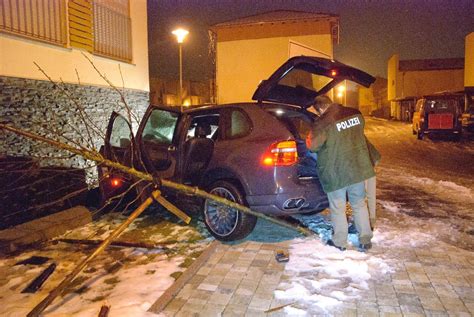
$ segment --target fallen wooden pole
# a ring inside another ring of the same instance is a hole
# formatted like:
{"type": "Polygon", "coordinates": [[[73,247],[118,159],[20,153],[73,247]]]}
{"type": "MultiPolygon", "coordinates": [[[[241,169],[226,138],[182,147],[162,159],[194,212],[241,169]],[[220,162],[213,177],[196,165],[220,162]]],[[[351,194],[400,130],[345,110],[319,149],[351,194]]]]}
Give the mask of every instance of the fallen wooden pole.
{"type": "Polygon", "coordinates": [[[153,192],[152,194],[153,198],[170,212],[172,213],[182,220],[187,224],[189,224],[191,220],[191,217],[190,217],[170,202],[162,196],[153,192]]]}
{"type": "MultiPolygon", "coordinates": [[[[84,157],[85,158],[107,166],[113,168],[117,169],[143,180],[153,182],[153,175],[139,171],[131,167],[128,167],[116,162],[105,159],[100,153],[83,148],[79,149],[56,140],[51,139],[4,124],[0,124],[0,128],[31,139],[47,143],[56,147],[84,157]]],[[[212,200],[222,205],[224,205],[269,221],[279,225],[299,232],[307,236],[314,234],[314,232],[300,226],[292,225],[288,223],[263,214],[258,212],[253,211],[247,207],[218,196],[210,194],[198,188],[185,185],[162,179],[161,182],[162,186],[194,195],[203,198],[212,200]]]]}
{"type": "MultiPolygon", "coordinates": [[[[27,317],[32,317],[37,316],[46,309],[48,305],[52,303],[57,296],[59,296],[70,283],[86,266],[86,265],[106,248],[112,241],[114,239],[120,235],[136,218],[152,203],[154,198],[148,197],[124,222],[107,237],[94,252],[76,266],[74,270],[55,288],[38,304],[34,307],[32,311],[28,313],[27,317]]],[[[158,190],[153,192],[153,196],[161,194],[158,190]]]]}
{"type": "MultiPolygon", "coordinates": [[[[126,247],[133,248],[156,249],[161,249],[165,250],[168,249],[167,247],[160,245],[151,244],[142,242],[117,241],[116,241],[112,241],[109,246],[126,247]]],[[[67,243],[72,244],[95,245],[100,245],[104,240],[79,239],[69,239],[63,238],[61,239],[57,239],[53,241],[55,241],[67,243]]]]}

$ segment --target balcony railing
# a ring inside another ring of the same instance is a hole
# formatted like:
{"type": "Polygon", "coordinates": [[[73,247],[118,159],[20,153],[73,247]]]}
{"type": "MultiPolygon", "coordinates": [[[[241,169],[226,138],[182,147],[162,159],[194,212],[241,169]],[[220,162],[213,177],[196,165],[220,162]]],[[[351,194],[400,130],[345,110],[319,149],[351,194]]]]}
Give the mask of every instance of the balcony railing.
{"type": "Polygon", "coordinates": [[[0,32],[10,33],[63,46],[67,45],[66,20],[66,0],[2,0],[0,3],[0,32]]]}

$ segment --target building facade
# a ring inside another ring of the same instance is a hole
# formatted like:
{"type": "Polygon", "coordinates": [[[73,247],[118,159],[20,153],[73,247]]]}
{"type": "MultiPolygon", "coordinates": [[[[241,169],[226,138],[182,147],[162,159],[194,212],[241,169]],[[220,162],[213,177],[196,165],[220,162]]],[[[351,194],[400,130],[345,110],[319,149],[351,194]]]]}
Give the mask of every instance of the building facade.
{"type": "MultiPolygon", "coordinates": [[[[165,80],[157,78],[150,78],[150,102],[153,104],[174,106],[179,105],[179,80],[165,80]]],[[[182,98],[183,106],[200,105],[211,103],[211,91],[213,84],[213,79],[206,82],[183,80],[182,98]]]]}
{"type": "Polygon", "coordinates": [[[466,36],[465,43],[465,62],[464,83],[465,89],[469,94],[472,98],[474,95],[474,31],[466,36]]]}
{"type": "MultiPolygon", "coordinates": [[[[102,137],[112,110],[127,113],[124,102],[139,118],[149,103],[147,23],[146,0],[40,0],[36,1],[12,0],[0,2],[0,29],[0,117],[2,122],[52,137],[60,136],[97,149],[103,142],[102,137]]],[[[58,151],[47,146],[33,142],[2,132],[0,138],[0,155],[37,155],[50,157],[54,163],[76,166],[82,164],[82,159],[75,157],[68,160],[57,161],[58,151]]]]}
{"type": "Polygon", "coordinates": [[[419,60],[400,60],[398,55],[393,55],[388,62],[388,99],[391,105],[391,117],[398,120],[411,121],[411,114],[417,99],[425,95],[443,92],[458,92],[464,90],[464,58],[431,59],[419,60]]]}
{"type": "Polygon", "coordinates": [[[333,44],[338,42],[339,22],[339,17],[335,15],[294,11],[273,11],[217,24],[211,27],[211,43],[215,44],[216,64],[216,94],[218,103],[243,102],[250,100],[260,81],[267,78],[282,64],[289,58],[297,55],[317,56],[329,58],[333,58],[333,44]]]}
{"type": "Polygon", "coordinates": [[[358,99],[359,110],[365,115],[370,115],[383,118],[390,118],[390,105],[387,99],[387,79],[380,77],[376,77],[375,82],[368,88],[360,86],[358,88],[358,99]]]}

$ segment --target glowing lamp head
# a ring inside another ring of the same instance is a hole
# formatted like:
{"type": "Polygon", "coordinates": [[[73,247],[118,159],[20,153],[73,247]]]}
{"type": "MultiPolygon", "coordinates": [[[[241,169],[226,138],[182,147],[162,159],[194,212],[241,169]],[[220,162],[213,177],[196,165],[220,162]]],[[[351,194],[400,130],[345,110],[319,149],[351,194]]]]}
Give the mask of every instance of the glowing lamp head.
{"type": "Polygon", "coordinates": [[[183,43],[185,38],[189,33],[190,32],[184,29],[180,28],[173,31],[172,30],[172,34],[176,36],[178,44],[179,43],[183,43]]]}
{"type": "Polygon", "coordinates": [[[331,72],[331,76],[333,76],[333,77],[337,75],[337,71],[336,70],[332,70],[331,72]]]}

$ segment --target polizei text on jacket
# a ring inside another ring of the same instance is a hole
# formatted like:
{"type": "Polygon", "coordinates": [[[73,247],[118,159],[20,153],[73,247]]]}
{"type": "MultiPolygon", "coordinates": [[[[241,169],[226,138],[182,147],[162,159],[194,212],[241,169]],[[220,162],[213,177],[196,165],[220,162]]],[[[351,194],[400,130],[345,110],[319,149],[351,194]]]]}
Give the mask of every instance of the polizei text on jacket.
{"type": "Polygon", "coordinates": [[[354,117],[341,122],[337,122],[336,126],[338,130],[339,131],[347,129],[357,125],[360,125],[360,121],[358,117],[354,117]]]}

